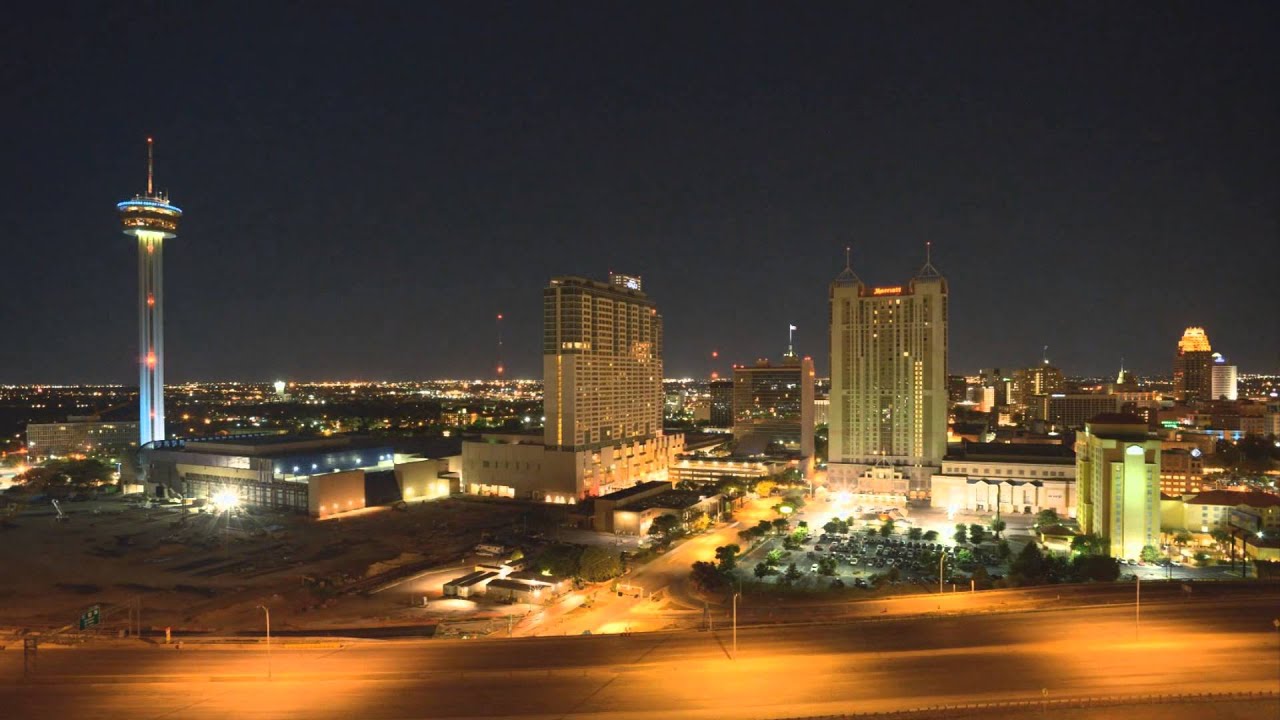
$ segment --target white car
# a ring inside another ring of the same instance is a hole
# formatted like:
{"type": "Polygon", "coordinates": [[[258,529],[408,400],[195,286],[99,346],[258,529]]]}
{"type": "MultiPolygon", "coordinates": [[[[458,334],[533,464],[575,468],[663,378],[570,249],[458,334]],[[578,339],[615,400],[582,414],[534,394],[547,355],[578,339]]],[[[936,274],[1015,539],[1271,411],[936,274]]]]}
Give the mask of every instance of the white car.
{"type": "Polygon", "coordinates": [[[811,565],[810,572],[814,572],[815,573],[819,571],[819,564],[815,563],[811,565]]]}

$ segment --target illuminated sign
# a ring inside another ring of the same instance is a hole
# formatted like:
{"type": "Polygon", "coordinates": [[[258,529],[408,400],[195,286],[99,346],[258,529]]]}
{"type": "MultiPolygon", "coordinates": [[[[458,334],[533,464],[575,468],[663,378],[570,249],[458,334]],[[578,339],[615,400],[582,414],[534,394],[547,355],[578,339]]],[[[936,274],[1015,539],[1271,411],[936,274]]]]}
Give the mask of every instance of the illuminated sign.
{"type": "Polygon", "coordinates": [[[874,287],[872,292],[873,296],[892,295],[901,295],[904,289],[900,286],[893,286],[889,287],[874,287]]]}
{"type": "Polygon", "coordinates": [[[611,275],[614,284],[630,290],[640,291],[642,287],[641,279],[639,277],[616,274],[611,275]]]}

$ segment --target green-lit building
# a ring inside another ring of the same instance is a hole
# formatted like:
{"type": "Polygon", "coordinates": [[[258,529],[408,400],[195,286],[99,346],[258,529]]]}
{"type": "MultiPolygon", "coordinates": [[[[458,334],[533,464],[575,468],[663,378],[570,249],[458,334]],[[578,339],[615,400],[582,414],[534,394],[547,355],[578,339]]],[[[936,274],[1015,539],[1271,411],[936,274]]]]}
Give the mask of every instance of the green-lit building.
{"type": "Polygon", "coordinates": [[[1143,547],[1149,545],[1158,547],[1161,524],[1160,477],[1160,440],[1148,432],[1147,425],[1141,417],[1121,414],[1100,414],[1086,423],[1085,430],[1077,434],[1076,451],[1078,506],[1078,521],[1083,532],[1105,537],[1111,557],[1138,559],[1143,547]]]}

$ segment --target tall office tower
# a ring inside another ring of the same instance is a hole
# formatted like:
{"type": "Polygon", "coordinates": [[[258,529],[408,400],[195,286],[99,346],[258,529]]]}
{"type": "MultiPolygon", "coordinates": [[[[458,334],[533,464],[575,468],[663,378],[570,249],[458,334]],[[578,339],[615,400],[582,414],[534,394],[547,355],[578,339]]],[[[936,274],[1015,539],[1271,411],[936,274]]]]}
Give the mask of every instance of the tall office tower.
{"type": "Polygon", "coordinates": [[[947,408],[947,283],[927,258],[924,267],[904,286],[871,287],[864,284],[848,265],[830,285],[831,371],[829,451],[829,481],[858,490],[923,497],[928,494],[929,479],[946,452],[947,408]]]}
{"type": "Polygon", "coordinates": [[[1238,399],[1237,373],[1237,366],[1226,364],[1226,360],[1218,353],[1213,353],[1213,363],[1211,367],[1211,387],[1210,400],[1220,400],[1224,399],[1234,401],[1238,399]]]}
{"type": "Polygon", "coordinates": [[[1161,461],[1161,441],[1147,431],[1147,424],[1140,417],[1116,414],[1102,414],[1091,419],[1076,437],[1076,451],[1078,506],[1078,521],[1083,532],[1095,534],[1109,541],[1108,552],[1111,557],[1138,559],[1144,546],[1158,547],[1161,527],[1160,477],[1161,461]]]}
{"type": "Polygon", "coordinates": [[[612,274],[607,284],[576,277],[556,277],[544,291],[544,364],[545,446],[551,448],[579,450],[654,437],[662,433],[662,321],[654,303],[641,291],[641,278],[612,274]]]}
{"type": "Polygon", "coordinates": [[[718,428],[728,428],[733,426],[733,404],[734,384],[732,380],[718,380],[711,381],[709,385],[710,397],[710,413],[709,417],[711,426],[718,428]]]}
{"type": "Polygon", "coordinates": [[[1015,371],[1012,382],[1010,403],[1025,409],[1032,396],[1049,395],[1065,392],[1065,378],[1061,370],[1049,364],[1047,360],[1040,365],[1015,371]]]}
{"type": "Polygon", "coordinates": [[[1212,351],[1205,329],[1198,327],[1188,327],[1179,342],[1173,368],[1175,395],[1180,402],[1191,403],[1209,400],[1212,396],[1211,380],[1212,351]]]}
{"type": "Polygon", "coordinates": [[[140,422],[139,427],[139,447],[165,438],[164,395],[163,304],[163,240],[176,238],[182,210],[170,204],[166,193],[154,189],[153,140],[147,138],[147,192],[116,204],[123,232],[136,238],[138,243],[139,383],[140,422]]]}
{"type": "Polygon", "coordinates": [[[735,367],[733,375],[733,433],[738,452],[751,455],[765,454],[794,456],[801,461],[802,471],[811,472],[814,452],[814,367],[811,357],[800,358],[789,351],[777,365],[763,359],[751,367],[735,367]]]}

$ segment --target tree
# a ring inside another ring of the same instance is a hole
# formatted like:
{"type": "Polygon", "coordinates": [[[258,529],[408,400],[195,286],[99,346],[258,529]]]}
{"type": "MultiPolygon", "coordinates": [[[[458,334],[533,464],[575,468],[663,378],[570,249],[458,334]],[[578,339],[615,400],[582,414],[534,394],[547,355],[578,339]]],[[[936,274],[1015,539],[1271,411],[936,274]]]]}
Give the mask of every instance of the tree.
{"type": "Polygon", "coordinates": [[[806,503],[804,494],[799,492],[790,492],[785,495],[783,499],[783,503],[797,510],[804,507],[806,503]]]}
{"type": "Polygon", "coordinates": [[[755,484],[754,490],[757,495],[764,497],[772,495],[777,485],[777,483],[771,480],[761,480],[755,484]]]}
{"type": "Polygon", "coordinates": [[[732,571],[736,565],[737,554],[740,550],[739,546],[735,544],[720,546],[715,549],[715,555],[719,571],[726,572],[732,571]]]}
{"type": "Polygon", "coordinates": [[[701,532],[707,530],[712,524],[711,519],[708,514],[704,512],[700,512],[689,522],[688,527],[690,532],[701,532]]]}
{"type": "Polygon", "coordinates": [[[991,588],[992,584],[992,580],[989,573],[984,565],[979,565],[970,576],[973,583],[974,588],[978,590],[986,590],[991,588]]]}
{"type": "Polygon", "coordinates": [[[773,523],[767,520],[760,520],[755,527],[754,530],[760,538],[772,532],[774,528],[773,523]]]}
{"type": "Polygon", "coordinates": [[[892,582],[896,582],[901,578],[901,573],[899,569],[895,566],[889,568],[885,575],[886,579],[892,582]]]}
{"type": "Polygon", "coordinates": [[[582,553],[579,563],[579,575],[588,582],[600,582],[617,577],[622,573],[622,565],[619,553],[598,546],[589,546],[582,553]]]}
{"type": "Polygon", "coordinates": [[[883,522],[879,530],[880,537],[888,537],[893,534],[895,527],[894,521],[892,519],[888,519],[883,522]]]}
{"type": "Polygon", "coordinates": [[[1059,515],[1055,508],[1047,508],[1041,510],[1036,514],[1035,523],[1037,527],[1053,525],[1062,522],[1059,515]]]}
{"type": "Polygon", "coordinates": [[[735,498],[744,494],[746,488],[742,481],[736,478],[729,476],[721,478],[717,484],[717,488],[719,492],[731,498],[735,498]]]}
{"type": "Polygon", "coordinates": [[[1220,547],[1231,541],[1231,535],[1221,528],[1215,528],[1210,531],[1210,536],[1220,547]]]}
{"type": "Polygon", "coordinates": [[[664,514],[656,517],[651,521],[648,531],[648,535],[658,537],[664,542],[669,541],[676,533],[680,526],[680,518],[674,515],[668,514],[664,514]]]}
{"type": "Polygon", "coordinates": [[[923,540],[927,542],[936,542],[939,536],[938,532],[934,530],[927,530],[923,536],[923,540]]]}
{"type": "Polygon", "coordinates": [[[579,561],[583,551],[579,546],[564,544],[553,544],[544,549],[532,565],[541,572],[561,577],[568,577],[579,576],[579,561]]]}
{"type": "Polygon", "coordinates": [[[1119,564],[1115,559],[1101,555],[1076,555],[1071,561],[1073,578],[1080,581],[1114,582],[1120,575],[1119,564]]]}
{"type": "Polygon", "coordinates": [[[957,524],[955,527],[954,539],[957,544],[964,544],[968,542],[968,530],[965,524],[957,524]]]}
{"type": "Polygon", "coordinates": [[[878,531],[874,526],[868,525],[865,529],[865,534],[868,536],[875,536],[878,531]]]}
{"type": "Polygon", "coordinates": [[[1011,548],[1007,540],[1002,539],[997,543],[996,551],[998,558],[1003,561],[1007,561],[1012,554],[1011,548]]]}
{"type": "Polygon", "coordinates": [[[1176,530],[1174,537],[1174,543],[1180,547],[1184,546],[1192,542],[1193,536],[1185,529],[1176,530]]]}
{"type": "Polygon", "coordinates": [[[1001,535],[1007,526],[1006,521],[996,518],[990,524],[990,528],[992,531],[996,540],[1001,539],[1001,535]]]}
{"type": "Polygon", "coordinates": [[[774,568],[765,562],[758,562],[755,566],[753,572],[756,578],[762,579],[767,576],[776,572],[774,568]]]}
{"type": "Polygon", "coordinates": [[[974,523],[969,526],[969,542],[974,545],[980,544],[985,538],[985,528],[980,524],[974,523]]]}
{"type": "Polygon", "coordinates": [[[923,533],[922,528],[918,527],[911,527],[908,531],[908,539],[915,541],[921,540],[923,533]]]}
{"type": "Polygon", "coordinates": [[[1018,586],[1042,584],[1046,580],[1045,562],[1042,554],[1035,542],[1029,542],[1020,552],[1011,565],[1009,579],[1014,586],[1018,586]]]}
{"type": "Polygon", "coordinates": [[[690,581],[697,590],[705,594],[713,593],[727,586],[729,581],[716,567],[714,563],[703,561],[693,562],[690,581]]]}
{"type": "Polygon", "coordinates": [[[773,520],[771,524],[774,531],[780,534],[788,531],[790,525],[789,521],[786,517],[782,517],[773,520]]]}
{"type": "Polygon", "coordinates": [[[1094,533],[1085,533],[1087,534],[1077,535],[1072,538],[1071,545],[1071,549],[1078,553],[1086,555],[1105,555],[1105,549],[1108,543],[1101,537],[1094,533]]]}
{"type": "Polygon", "coordinates": [[[1145,545],[1140,552],[1140,560],[1145,563],[1156,563],[1160,561],[1162,556],[1158,549],[1151,545],[1145,545]]]}
{"type": "Polygon", "coordinates": [[[776,548],[769,551],[766,556],[765,562],[771,566],[777,566],[780,562],[783,556],[782,550],[776,548]]]}
{"type": "Polygon", "coordinates": [[[787,567],[783,575],[783,580],[788,584],[793,583],[801,578],[802,574],[794,563],[790,563],[787,567]]]}
{"type": "Polygon", "coordinates": [[[818,560],[819,573],[826,576],[830,576],[835,575],[837,564],[834,558],[828,556],[824,556],[818,560]]]}

